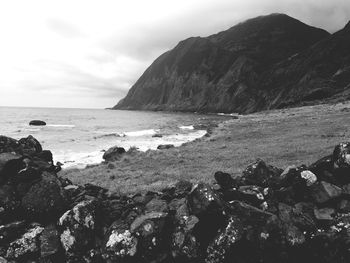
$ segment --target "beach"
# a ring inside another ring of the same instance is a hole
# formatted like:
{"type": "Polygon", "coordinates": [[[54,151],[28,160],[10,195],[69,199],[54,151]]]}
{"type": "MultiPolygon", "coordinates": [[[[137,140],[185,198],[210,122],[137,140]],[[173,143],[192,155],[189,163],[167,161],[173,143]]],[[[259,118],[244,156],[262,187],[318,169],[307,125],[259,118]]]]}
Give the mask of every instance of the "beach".
{"type": "Polygon", "coordinates": [[[217,171],[223,171],[235,176],[240,176],[244,168],[259,157],[268,163],[285,169],[288,165],[308,165],[332,151],[335,145],[343,141],[348,141],[350,134],[350,130],[346,123],[350,120],[350,102],[336,104],[331,104],[267,111],[241,116],[237,119],[227,119],[220,123],[218,127],[214,129],[211,135],[183,145],[179,147],[166,150],[152,150],[144,152],[132,151],[126,154],[118,161],[93,165],[84,169],[71,169],[63,170],[60,175],[68,178],[77,184],[92,183],[116,191],[124,193],[130,193],[138,191],[159,190],[181,179],[193,181],[213,181],[213,174],[217,171]]]}

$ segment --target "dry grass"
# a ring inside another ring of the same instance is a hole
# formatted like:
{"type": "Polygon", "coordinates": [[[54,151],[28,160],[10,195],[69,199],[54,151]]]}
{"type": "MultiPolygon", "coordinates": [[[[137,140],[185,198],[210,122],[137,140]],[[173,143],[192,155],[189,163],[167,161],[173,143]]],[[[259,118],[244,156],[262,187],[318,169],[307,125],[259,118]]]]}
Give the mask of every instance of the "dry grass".
{"type": "Polygon", "coordinates": [[[99,165],[80,170],[76,169],[62,171],[61,175],[67,177],[77,184],[92,183],[120,192],[129,193],[137,191],[156,190],[163,188],[181,179],[196,181],[212,181],[214,173],[219,170],[238,176],[246,166],[257,158],[263,159],[270,164],[283,168],[289,165],[309,164],[326,155],[332,153],[334,145],[342,141],[350,140],[350,130],[349,126],[350,114],[350,102],[344,104],[311,106],[291,109],[269,111],[243,116],[236,120],[230,120],[220,125],[211,136],[179,147],[166,150],[142,152],[133,151],[127,154],[120,160],[109,164],[103,163],[99,165]]]}

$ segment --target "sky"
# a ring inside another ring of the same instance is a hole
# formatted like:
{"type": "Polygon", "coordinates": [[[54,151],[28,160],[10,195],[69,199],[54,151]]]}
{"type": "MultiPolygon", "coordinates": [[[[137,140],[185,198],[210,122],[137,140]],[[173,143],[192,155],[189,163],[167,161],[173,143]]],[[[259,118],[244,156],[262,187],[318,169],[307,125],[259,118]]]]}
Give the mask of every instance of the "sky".
{"type": "Polygon", "coordinates": [[[350,19],[350,0],[166,0],[10,0],[0,0],[0,106],[51,107],[84,108],[104,108],[114,106],[127,92],[146,69],[159,55],[175,46],[180,41],[192,36],[207,36],[229,28],[237,23],[256,16],[274,13],[285,13],[306,23],[333,32],[341,29],[350,19]]]}

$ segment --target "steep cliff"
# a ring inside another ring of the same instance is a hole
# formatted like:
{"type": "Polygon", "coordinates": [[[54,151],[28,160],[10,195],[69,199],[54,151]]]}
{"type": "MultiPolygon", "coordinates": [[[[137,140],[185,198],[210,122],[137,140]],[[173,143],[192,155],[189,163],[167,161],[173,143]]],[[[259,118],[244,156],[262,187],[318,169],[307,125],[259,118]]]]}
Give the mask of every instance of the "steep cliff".
{"type": "Polygon", "coordinates": [[[304,102],[333,97],[341,92],[345,94],[349,88],[349,42],[350,35],[349,24],[342,30],[332,35],[323,30],[309,26],[295,19],[283,14],[272,14],[251,19],[237,25],[225,31],[204,38],[200,37],[190,38],[180,42],[175,48],[163,54],[151,64],[126,95],[113,109],[163,110],[217,112],[238,112],[245,113],[265,109],[281,107],[297,104],[304,102]]]}

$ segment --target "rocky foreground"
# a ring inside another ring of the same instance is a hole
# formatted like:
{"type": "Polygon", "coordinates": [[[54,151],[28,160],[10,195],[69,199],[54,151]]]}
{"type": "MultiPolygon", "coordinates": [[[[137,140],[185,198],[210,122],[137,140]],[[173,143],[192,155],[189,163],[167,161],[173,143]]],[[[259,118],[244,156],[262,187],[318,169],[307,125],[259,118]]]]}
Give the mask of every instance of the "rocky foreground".
{"type": "Polygon", "coordinates": [[[216,184],[199,183],[194,185],[186,181],[181,181],[159,192],[140,193],[127,196],[109,192],[103,188],[89,184],[80,186],[58,176],[59,166],[53,164],[51,151],[43,150],[39,142],[32,135],[19,141],[0,135],[0,262],[188,262],[277,262],[350,262],[350,143],[342,143],[336,146],[332,155],[323,158],[309,166],[289,167],[284,170],[271,166],[260,160],[248,166],[240,178],[232,178],[228,173],[215,172],[216,184]]]}

